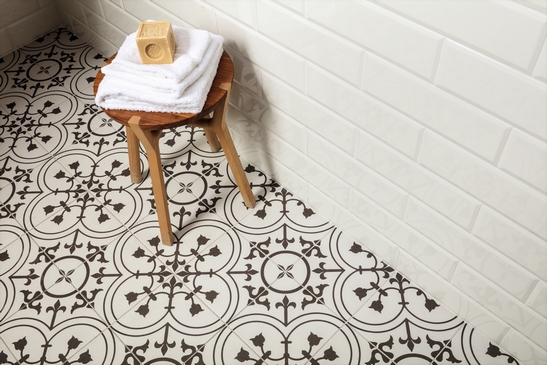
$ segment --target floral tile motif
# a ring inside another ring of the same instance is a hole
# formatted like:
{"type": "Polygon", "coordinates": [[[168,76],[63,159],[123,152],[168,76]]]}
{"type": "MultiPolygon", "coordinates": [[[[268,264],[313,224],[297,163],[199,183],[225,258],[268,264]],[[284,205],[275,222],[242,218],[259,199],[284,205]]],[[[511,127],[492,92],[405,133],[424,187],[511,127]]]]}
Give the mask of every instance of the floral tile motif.
{"type": "Polygon", "coordinates": [[[156,363],[195,365],[232,364],[517,364],[518,360],[487,339],[377,257],[254,166],[242,162],[257,204],[253,210],[246,207],[222,151],[211,152],[202,129],[190,127],[164,131],[159,142],[175,242],[171,247],[161,244],[146,154],[140,147],[142,182],[131,184],[125,128],[111,119],[93,102],[92,87],[95,75],[105,58],[65,29],[59,29],[0,59],[0,314],[0,364],[101,364],[140,365],[156,363]]]}

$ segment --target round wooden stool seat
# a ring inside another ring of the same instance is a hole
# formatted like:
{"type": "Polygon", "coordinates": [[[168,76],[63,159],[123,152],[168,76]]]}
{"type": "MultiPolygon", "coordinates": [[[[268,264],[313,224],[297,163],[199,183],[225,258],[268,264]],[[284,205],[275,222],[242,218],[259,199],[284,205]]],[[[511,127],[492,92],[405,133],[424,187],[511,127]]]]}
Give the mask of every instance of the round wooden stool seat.
{"type": "MultiPolygon", "coordinates": [[[[224,102],[229,90],[220,87],[224,84],[231,84],[233,79],[234,71],[233,64],[228,54],[223,52],[213,83],[209,92],[204,106],[201,112],[196,114],[182,113],[143,112],[139,111],[103,109],[106,114],[114,120],[126,126],[131,118],[135,116],[141,117],[140,127],[144,130],[168,129],[198,121],[212,112],[218,107],[219,103],[224,102]]],[[[94,82],[94,93],[96,94],[99,86],[105,75],[99,70],[94,82]]],[[[116,55],[114,55],[107,60],[105,64],[110,64],[116,55]]]]}

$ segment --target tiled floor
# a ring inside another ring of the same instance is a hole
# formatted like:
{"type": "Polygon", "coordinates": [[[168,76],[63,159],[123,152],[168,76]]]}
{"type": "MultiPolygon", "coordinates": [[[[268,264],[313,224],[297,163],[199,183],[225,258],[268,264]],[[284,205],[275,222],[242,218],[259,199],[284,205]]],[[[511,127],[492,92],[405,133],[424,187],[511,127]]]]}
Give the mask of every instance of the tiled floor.
{"type": "MultiPolygon", "coordinates": [[[[258,204],[253,211],[244,206],[222,153],[210,153],[202,131],[180,128],[162,136],[163,161],[176,244],[171,247],[161,246],[149,178],[138,185],[130,184],[124,131],[93,104],[92,79],[105,58],[61,28],[0,60],[0,364],[412,364],[516,364],[513,358],[472,328],[356,242],[258,170],[243,161],[258,204]]],[[[147,171],[146,157],[142,155],[143,171],[147,171]]]]}

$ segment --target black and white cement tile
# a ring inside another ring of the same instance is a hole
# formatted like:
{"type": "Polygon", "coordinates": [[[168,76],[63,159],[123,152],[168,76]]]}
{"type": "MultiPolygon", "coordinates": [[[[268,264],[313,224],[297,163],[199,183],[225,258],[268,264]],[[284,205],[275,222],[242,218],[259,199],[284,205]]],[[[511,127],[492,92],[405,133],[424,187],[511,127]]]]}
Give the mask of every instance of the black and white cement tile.
{"type": "MultiPolygon", "coordinates": [[[[93,103],[92,82],[105,58],[64,29],[58,29],[0,60],[0,364],[367,364],[505,364],[518,362],[392,268],[255,167],[244,164],[258,204],[254,210],[245,207],[222,152],[210,153],[203,131],[189,127],[166,131],[161,138],[162,158],[175,241],[171,248],[161,245],[150,182],[146,176],[140,184],[130,184],[125,131],[93,103]]],[[[145,176],[148,168],[144,151],[140,159],[145,176]]]]}

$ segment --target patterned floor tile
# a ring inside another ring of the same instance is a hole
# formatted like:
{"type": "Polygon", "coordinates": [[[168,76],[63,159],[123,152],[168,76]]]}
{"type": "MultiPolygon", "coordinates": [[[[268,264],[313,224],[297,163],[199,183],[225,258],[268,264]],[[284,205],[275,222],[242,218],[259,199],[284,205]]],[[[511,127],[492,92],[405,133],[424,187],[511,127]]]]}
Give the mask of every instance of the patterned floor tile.
{"type": "Polygon", "coordinates": [[[437,303],[419,288],[415,286],[400,274],[396,273],[380,288],[371,295],[358,312],[347,322],[352,327],[371,344],[375,359],[381,363],[407,363],[428,364],[436,360],[440,353],[450,353],[450,341],[455,335],[463,324],[463,321],[437,303]]]}
{"type": "Polygon", "coordinates": [[[488,364],[518,363],[515,359],[458,318],[368,250],[255,167],[241,160],[256,201],[255,209],[246,208],[223,151],[211,152],[203,130],[191,127],[163,131],[159,143],[175,243],[171,246],[162,245],[145,150],[140,148],[142,182],[131,184],[125,127],[111,119],[94,104],[92,86],[96,72],[106,59],[66,30],[59,29],[0,59],[0,294],[0,363],[16,364],[200,364],[367,364],[488,364]]]}
{"type": "Polygon", "coordinates": [[[255,347],[250,345],[239,336],[230,328],[226,326],[210,341],[205,345],[199,354],[204,354],[201,358],[205,364],[263,364],[265,365],[270,364],[264,354],[259,351],[257,352],[255,347]]]}
{"type": "Polygon", "coordinates": [[[18,76],[16,72],[11,72],[14,68],[24,57],[24,53],[20,50],[17,50],[0,58],[0,93],[4,94],[5,93],[10,91],[13,84],[13,74],[18,76]]]}
{"type": "Polygon", "coordinates": [[[53,90],[67,90],[84,99],[90,99],[90,93],[89,88],[99,67],[104,63],[105,58],[65,30],[58,30],[51,32],[22,48],[26,56],[24,61],[18,65],[26,77],[14,84],[15,88],[24,90],[33,96],[53,90]]]}
{"type": "Polygon", "coordinates": [[[340,328],[344,325],[343,321],[324,306],[317,306],[313,309],[302,307],[292,295],[280,295],[268,288],[263,298],[245,308],[239,315],[227,324],[235,335],[239,336],[246,344],[268,364],[286,363],[295,364],[306,364],[318,360],[323,357],[331,362],[340,356],[344,357],[351,356],[351,346],[357,345],[357,337],[348,330],[349,336],[340,333],[340,328]],[[335,350],[325,345],[330,341],[337,344],[335,350]]]}
{"type": "Polygon", "coordinates": [[[337,333],[327,341],[323,345],[314,355],[314,359],[320,362],[323,361],[326,363],[355,364],[368,364],[368,360],[372,358],[373,352],[369,343],[348,326],[341,326],[337,333]]]}
{"type": "Polygon", "coordinates": [[[50,157],[43,146],[48,143],[52,136],[47,124],[43,124],[39,121],[51,110],[43,110],[48,108],[47,100],[40,107],[33,110],[34,103],[28,95],[11,93],[3,96],[0,103],[4,107],[0,111],[0,130],[2,137],[2,148],[0,152],[0,159],[5,160],[2,164],[4,169],[13,168],[13,165],[24,164],[30,164],[34,165],[46,160],[50,157]]]}
{"type": "Polygon", "coordinates": [[[495,344],[490,341],[483,335],[467,324],[463,324],[460,328],[458,332],[452,339],[450,343],[444,348],[450,348],[451,352],[443,351],[436,360],[438,364],[453,364],[451,360],[455,358],[460,360],[466,364],[490,364],[494,365],[499,364],[516,364],[519,362],[508,353],[495,344]]]}
{"type": "MultiPolygon", "coordinates": [[[[0,335],[4,340],[13,357],[6,354],[4,363],[12,364],[61,363],[67,363],[70,358],[83,347],[102,334],[105,329],[104,322],[92,317],[71,317],[63,321],[56,321],[55,315],[64,312],[70,309],[60,305],[43,308],[50,313],[52,318],[18,318],[0,324],[0,335]]],[[[89,352],[81,354],[84,361],[91,358],[89,352]]],[[[96,352],[103,352],[110,347],[99,348],[96,352]]]]}
{"type": "Polygon", "coordinates": [[[115,332],[108,328],[96,335],[96,337],[91,341],[84,345],[78,346],[77,351],[72,353],[67,357],[68,363],[83,364],[116,364],[131,363],[126,355],[129,351],[129,350],[118,337],[115,332]]]}

